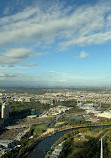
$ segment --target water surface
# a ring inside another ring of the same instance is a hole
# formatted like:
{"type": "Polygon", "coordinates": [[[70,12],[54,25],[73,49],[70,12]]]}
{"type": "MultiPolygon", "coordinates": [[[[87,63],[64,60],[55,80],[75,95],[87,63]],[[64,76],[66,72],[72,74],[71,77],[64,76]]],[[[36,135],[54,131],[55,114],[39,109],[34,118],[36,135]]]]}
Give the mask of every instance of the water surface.
{"type": "MultiPolygon", "coordinates": [[[[56,134],[51,135],[51,136],[44,139],[37,144],[32,152],[28,154],[27,158],[44,158],[50,148],[54,143],[54,142],[64,135],[65,134],[70,131],[80,129],[78,128],[73,128],[75,129],[71,129],[56,133],[56,134]]],[[[90,128],[100,128],[98,127],[110,128],[111,126],[111,125],[107,125],[103,126],[99,126],[95,127],[90,126],[92,127],[87,127],[90,128]]],[[[81,127],[79,128],[83,128],[85,127],[81,127]]]]}

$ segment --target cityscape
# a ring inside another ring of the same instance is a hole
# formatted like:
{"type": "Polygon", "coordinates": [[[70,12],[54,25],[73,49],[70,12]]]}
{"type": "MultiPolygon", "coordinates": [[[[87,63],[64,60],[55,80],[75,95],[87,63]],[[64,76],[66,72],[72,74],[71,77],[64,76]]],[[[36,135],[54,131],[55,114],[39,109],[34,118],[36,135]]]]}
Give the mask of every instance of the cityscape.
{"type": "MultiPolygon", "coordinates": [[[[27,133],[29,133],[28,140],[33,140],[32,142],[37,139],[41,139],[53,134],[59,131],[63,131],[69,129],[77,127],[77,126],[82,127],[107,125],[109,127],[111,119],[111,94],[110,89],[106,90],[105,88],[101,90],[96,88],[89,88],[57,89],[20,89],[17,88],[13,89],[0,89],[1,115],[0,125],[2,130],[0,137],[0,154],[2,157],[8,153],[12,156],[11,154],[16,148],[16,154],[20,153],[20,149],[21,151],[23,147],[22,140],[27,133]],[[40,130],[40,134],[37,134],[36,128],[41,125],[45,126],[41,132],[40,130]],[[30,131],[32,127],[36,134],[34,136],[34,131],[30,133],[30,131]],[[15,116],[16,113],[19,113],[19,115],[15,116]],[[23,113],[27,108],[27,112],[23,113]],[[39,109],[41,107],[42,111],[39,109]]],[[[53,158],[54,157],[58,157],[63,149],[62,145],[66,141],[64,140],[58,144],[52,153],[49,157],[53,158]]],[[[79,132],[79,137],[84,140],[85,138],[84,134],[80,134],[83,132],[79,132]]],[[[102,128],[100,132],[104,131],[102,128]]]]}
{"type": "Polygon", "coordinates": [[[111,0],[46,0],[1,0],[0,3],[0,158],[111,158],[111,50],[111,0]]]}

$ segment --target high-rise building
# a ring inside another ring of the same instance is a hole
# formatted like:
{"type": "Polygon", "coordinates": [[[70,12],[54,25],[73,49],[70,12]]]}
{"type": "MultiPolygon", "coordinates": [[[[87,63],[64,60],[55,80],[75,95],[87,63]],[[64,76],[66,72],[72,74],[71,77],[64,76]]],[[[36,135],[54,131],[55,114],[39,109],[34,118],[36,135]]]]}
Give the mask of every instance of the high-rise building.
{"type": "Polygon", "coordinates": [[[9,118],[9,109],[7,104],[5,103],[3,103],[1,109],[1,118],[5,120],[9,118]]]}
{"type": "Polygon", "coordinates": [[[51,101],[50,105],[54,105],[55,103],[55,99],[51,99],[51,101]]]}

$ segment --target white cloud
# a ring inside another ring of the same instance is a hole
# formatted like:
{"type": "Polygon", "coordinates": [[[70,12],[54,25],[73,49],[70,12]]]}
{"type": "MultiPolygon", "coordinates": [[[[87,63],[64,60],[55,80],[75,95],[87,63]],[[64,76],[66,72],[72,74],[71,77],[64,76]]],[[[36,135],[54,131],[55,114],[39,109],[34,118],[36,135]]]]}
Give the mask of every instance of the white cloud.
{"type": "Polygon", "coordinates": [[[32,66],[37,66],[39,64],[35,63],[31,63],[29,64],[22,65],[25,67],[32,66]]]}
{"type": "Polygon", "coordinates": [[[9,50],[3,54],[4,57],[9,58],[14,58],[19,59],[20,58],[24,58],[28,57],[31,53],[31,50],[30,49],[22,48],[16,48],[18,49],[13,49],[9,50]]]}
{"type": "Polygon", "coordinates": [[[37,52],[39,53],[34,53],[30,54],[30,57],[38,57],[43,56],[48,54],[48,52],[43,52],[45,53],[41,52],[37,52]]]}
{"type": "Polygon", "coordinates": [[[88,55],[89,54],[83,51],[81,53],[80,51],[80,56],[78,57],[82,58],[86,58],[88,55]]]}
{"type": "Polygon", "coordinates": [[[17,74],[7,73],[2,73],[4,72],[0,73],[0,78],[6,78],[9,77],[7,78],[11,77],[9,78],[18,77],[21,75],[17,74]]]}
{"type": "Polygon", "coordinates": [[[14,64],[17,64],[22,62],[26,59],[28,58],[32,58],[42,56],[48,54],[46,53],[34,53],[33,50],[26,48],[16,48],[14,49],[10,49],[7,51],[2,53],[0,57],[0,64],[5,64],[9,67],[13,67],[14,64]]]}
{"type": "Polygon", "coordinates": [[[9,43],[14,43],[12,44],[27,42],[34,42],[38,44],[45,44],[54,42],[55,39],[61,39],[58,43],[62,47],[67,47],[71,45],[80,45],[97,44],[106,42],[110,40],[111,40],[111,7],[110,3],[104,2],[102,3],[97,3],[96,5],[90,6],[90,5],[80,7],[75,10],[76,9],[73,9],[74,6],[68,8],[60,7],[63,5],[53,5],[49,8],[47,10],[42,10],[41,7],[26,8],[25,10],[14,15],[2,17],[0,20],[0,45],[3,45],[9,43]]]}
{"type": "Polygon", "coordinates": [[[6,75],[4,73],[0,73],[0,77],[4,77],[6,75]]]}
{"type": "Polygon", "coordinates": [[[12,65],[20,62],[24,59],[30,56],[31,50],[30,49],[22,48],[18,48],[16,49],[11,49],[1,54],[0,59],[0,64],[5,64],[12,65]]]}
{"type": "Polygon", "coordinates": [[[53,82],[66,82],[66,80],[64,79],[39,79],[41,80],[36,80],[36,82],[45,82],[43,83],[48,82],[50,82],[48,83],[53,82]]]}

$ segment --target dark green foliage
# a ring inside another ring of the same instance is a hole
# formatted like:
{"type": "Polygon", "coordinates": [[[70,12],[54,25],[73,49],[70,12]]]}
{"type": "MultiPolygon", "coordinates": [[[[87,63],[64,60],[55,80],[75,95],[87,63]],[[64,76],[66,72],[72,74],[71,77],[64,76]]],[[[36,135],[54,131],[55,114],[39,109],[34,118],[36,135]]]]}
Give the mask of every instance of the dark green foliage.
{"type": "Polygon", "coordinates": [[[89,122],[91,121],[87,121],[83,118],[79,120],[75,119],[66,118],[65,120],[65,118],[62,118],[58,120],[62,122],[63,120],[64,122],[65,123],[60,125],[57,127],[61,127],[67,125],[80,125],[78,126],[83,125],[93,125],[94,123],[89,122]]]}
{"type": "MultiPolygon", "coordinates": [[[[68,158],[68,155],[71,158],[96,158],[100,157],[100,142],[98,138],[91,137],[89,136],[84,136],[89,139],[83,143],[78,142],[74,143],[74,135],[78,133],[77,132],[77,130],[75,134],[72,130],[72,133],[70,132],[64,135],[65,143],[63,145],[63,149],[60,155],[59,154],[59,158],[68,158]],[[72,156],[71,154],[72,152],[72,156]]],[[[107,136],[104,140],[103,144],[104,148],[104,157],[110,158],[109,153],[107,140],[107,136]]],[[[83,129],[82,128],[78,130],[81,130],[79,131],[78,132],[82,132],[82,129],[85,133],[86,132],[90,130],[94,130],[92,129],[87,129],[89,128],[83,129]]]]}
{"type": "Polygon", "coordinates": [[[72,152],[73,142],[74,142],[73,138],[75,133],[77,133],[77,131],[70,131],[70,132],[64,135],[64,138],[65,142],[63,144],[63,149],[59,156],[59,158],[66,158],[69,153],[72,152]]]}
{"type": "Polygon", "coordinates": [[[49,124],[42,124],[35,126],[33,133],[33,135],[37,137],[39,135],[43,133],[46,129],[48,125],[49,124]]]}
{"type": "Polygon", "coordinates": [[[31,109],[35,109],[36,113],[38,113],[38,114],[42,112],[44,110],[45,110],[49,109],[49,105],[47,104],[41,104],[39,101],[37,102],[32,101],[34,102],[27,102],[29,103],[23,102],[13,102],[15,101],[9,103],[9,109],[10,113],[17,111],[18,112],[24,110],[30,110],[30,114],[31,113],[31,109]]]}
{"type": "Polygon", "coordinates": [[[16,158],[17,156],[18,148],[15,149],[11,151],[9,151],[5,154],[0,157],[3,158],[16,158]]]}
{"type": "Polygon", "coordinates": [[[90,139],[92,138],[88,135],[85,135],[85,138],[89,140],[90,139]]]}
{"type": "Polygon", "coordinates": [[[20,158],[26,153],[27,147],[24,147],[19,150],[19,154],[18,154],[17,158],[20,158]]]}
{"type": "Polygon", "coordinates": [[[93,158],[100,157],[100,141],[98,144],[98,139],[91,137],[90,137],[88,142],[84,142],[83,147],[84,148],[81,148],[79,152],[75,153],[74,156],[76,156],[78,158],[93,158]]]}
{"type": "Polygon", "coordinates": [[[29,115],[31,115],[31,110],[34,109],[36,114],[38,115],[44,111],[44,110],[48,110],[49,109],[49,105],[47,104],[42,104],[39,102],[33,102],[35,101],[27,103],[25,102],[13,102],[15,101],[9,103],[10,120],[14,122],[15,121],[19,119],[22,119],[28,116],[29,115]]]}

